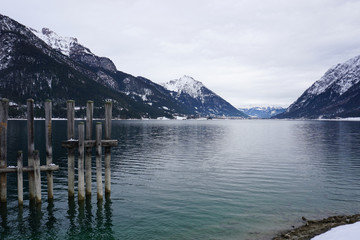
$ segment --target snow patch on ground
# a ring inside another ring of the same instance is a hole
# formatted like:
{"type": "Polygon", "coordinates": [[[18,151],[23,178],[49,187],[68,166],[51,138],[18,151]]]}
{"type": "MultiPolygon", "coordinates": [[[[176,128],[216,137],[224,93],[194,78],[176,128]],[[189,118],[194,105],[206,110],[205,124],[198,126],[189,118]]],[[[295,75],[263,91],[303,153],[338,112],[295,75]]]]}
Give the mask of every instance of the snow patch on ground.
{"type": "Polygon", "coordinates": [[[324,121],[360,121],[360,117],[349,117],[347,118],[342,118],[330,119],[326,119],[320,118],[315,120],[324,121]]]}
{"type": "Polygon", "coordinates": [[[325,233],[315,237],[311,239],[314,240],[358,240],[360,237],[360,222],[357,222],[357,223],[336,227],[325,233]]]}

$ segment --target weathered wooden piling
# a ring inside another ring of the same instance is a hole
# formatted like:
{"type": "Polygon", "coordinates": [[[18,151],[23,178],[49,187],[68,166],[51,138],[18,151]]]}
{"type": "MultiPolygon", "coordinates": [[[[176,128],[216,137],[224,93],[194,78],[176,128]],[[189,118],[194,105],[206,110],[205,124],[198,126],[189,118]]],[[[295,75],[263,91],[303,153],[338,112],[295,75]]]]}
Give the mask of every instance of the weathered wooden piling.
{"type": "MultiPolygon", "coordinates": [[[[105,139],[102,140],[102,123],[96,123],[96,139],[92,140],[93,103],[93,102],[89,100],[87,104],[86,125],[86,140],[83,139],[84,135],[80,129],[82,128],[79,124],[79,140],[74,140],[71,122],[73,122],[70,112],[72,112],[74,107],[69,104],[72,103],[68,101],[68,140],[63,142],[62,143],[62,147],[68,148],[70,154],[70,150],[75,151],[76,148],[79,148],[79,158],[78,162],[79,186],[79,200],[83,200],[83,176],[82,178],[83,170],[83,154],[85,151],[85,177],[86,187],[85,194],[91,196],[91,156],[92,148],[95,147],[96,153],[96,170],[97,196],[98,200],[103,200],[102,165],[102,147],[104,147],[105,157],[105,188],[106,198],[110,198],[111,186],[111,147],[114,147],[118,145],[118,141],[110,139],[111,135],[112,102],[107,102],[105,105],[105,139]]],[[[69,175],[73,170],[74,166],[71,166],[71,162],[68,162],[69,175]]],[[[69,197],[74,195],[70,195],[71,183],[69,180],[69,197]]]]}
{"type": "Polygon", "coordinates": [[[18,152],[17,161],[17,178],[18,196],[18,205],[21,206],[23,205],[23,152],[21,151],[18,152]]]}
{"type": "MultiPolygon", "coordinates": [[[[106,147],[104,148],[105,174],[105,195],[110,198],[111,188],[111,149],[110,147],[106,147]]],[[[105,105],[105,139],[110,141],[111,137],[111,132],[112,112],[112,102],[106,102],[105,105]]]]}
{"type": "Polygon", "coordinates": [[[97,190],[97,199],[101,201],[102,199],[103,201],[103,197],[102,178],[102,166],[101,162],[102,154],[101,144],[102,130],[102,125],[99,121],[96,125],[96,170],[97,190]]]}
{"type": "Polygon", "coordinates": [[[39,153],[36,149],[33,153],[34,165],[33,164],[34,170],[34,180],[35,196],[35,200],[36,204],[40,204],[41,202],[41,182],[40,165],[40,160],[39,153]]]}
{"type": "MultiPolygon", "coordinates": [[[[29,168],[34,166],[34,162],[33,153],[35,149],[34,148],[34,100],[32,99],[28,99],[27,102],[27,123],[28,143],[28,164],[29,168]]],[[[29,182],[29,196],[30,200],[36,199],[35,198],[34,175],[34,173],[33,172],[29,172],[28,174],[29,182]]]]}
{"type": "MultiPolygon", "coordinates": [[[[4,98],[0,100],[0,169],[5,168],[7,168],[7,134],[8,114],[9,102],[8,100],[4,98]]],[[[2,202],[6,202],[7,200],[7,174],[5,173],[0,173],[0,201],[2,202]]]]}
{"type": "Polygon", "coordinates": [[[6,145],[7,131],[8,109],[9,104],[7,99],[1,99],[0,102],[0,183],[0,196],[1,202],[7,202],[6,196],[7,190],[6,186],[8,173],[17,173],[18,203],[20,208],[23,204],[23,172],[27,172],[29,177],[29,196],[31,204],[37,204],[41,203],[41,171],[46,171],[48,174],[48,195],[49,199],[53,199],[53,186],[52,171],[59,170],[59,166],[52,164],[51,124],[51,101],[47,101],[45,104],[45,111],[46,115],[45,117],[46,159],[47,165],[43,166],[40,165],[39,151],[34,150],[34,102],[31,98],[27,100],[27,124],[28,146],[28,167],[23,167],[23,152],[19,150],[17,158],[17,166],[15,167],[11,166],[7,167],[6,157],[7,157],[6,145]]]}
{"type": "MultiPolygon", "coordinates": [[[[68,148],[68,197],[70,198],[74,197],[74,188],[75,168],[75,148],[68,148]]],[[[76,137],[74,136],[75,120],[75,102],[76,101],[71,100],[67,101],[67,134],[68,140],[72,140],[76,137]]]]}
{"type": "MultiPolygon", "coordinates": [[[[92,148],[90,147],[86,147],[85,152],[85,171],[86,191],[86,195],[91,195],[91,188],[92,168],[92,163],[91,165],[92,156],[91,158],[92,152],[92,148]]],[[[92,138],[93,108],[94,104],[92,100],[87,102],[86,113],[86,140],[91,140],[92,138]]]]}
{"type": "Polygon", "coordinates": [[[78,201],[84,201],[85,199],[84,177],[84,134],[85,136],[84,128],[84,124],[82,121],[78,126],[78,137],[79,145],[78,150],[79,154],[78,161],[78,201]]]}
{"type": "MultiPolygon", "coordinates": [[[[47,166],[53,164],[52,147],[52,104],[51,100],[46,100],[45,103],[45,130],[46,150],[46,162],[47,166]]],[[[51,171],[47,171],[48,195],[48,199],[53,199],[54,195],[53,190],[53,172],[51,171]]]]}

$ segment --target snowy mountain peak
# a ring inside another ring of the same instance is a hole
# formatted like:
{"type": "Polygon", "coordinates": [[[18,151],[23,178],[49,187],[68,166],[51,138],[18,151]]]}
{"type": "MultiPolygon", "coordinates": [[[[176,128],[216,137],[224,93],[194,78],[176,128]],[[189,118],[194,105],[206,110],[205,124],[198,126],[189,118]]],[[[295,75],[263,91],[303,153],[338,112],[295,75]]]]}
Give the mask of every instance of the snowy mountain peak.
{"type": "Polygon", "coordinates": [[[286,112],[275,117],[282,118],[324,118],[347,117],[359,116],[360,112],[359,108],[360,90],[360,56],[356,56],[346,61],[331,68],[317,81],[300,96],[286,111],[286,112]]]}
{"type": "Polygon", "coordinates": [[[308,93],[314,95],[318,95],[322,93],[331,88],[333,88],[335,92],[341,95],[347,91],[351,87],[356,84],[360,81],[359,75],[360,63],[360,55],[350,59],[342,64],[338,64],[328,70],[325,74],[308,89],[308,93]]]}
{"type": "Polygon", "coordinates": [[[184,75],[184,76],[178,79],[172,80],[168,82],[163,84],[164,87],[170,91],[177,92],[178,94],[185,93],[189,95],[194,98],[199,98],[203,96],[203,94],[202,89],[206,87],[201,83],[202,82],[196,80],[190,76],[184,75]]]}
{"type": "Polygon", "coordinates": [[[117,70],[115,64],[109,59],[105,57],[99,57],[92,53],[89,49],[78,43],[77,38],[71,37],[64,37],[60,36],[54,32],[47,28],[43,28],[41,32],[33,29],[29,28],[34,34],[52,48],[59,51],[63,54],[74,59],[79,62],[85,63],[91,66],[95,67],[99,67],[108,70],[112,72],[116,72],[117,70]]]}
{"type": "Polygon", "coordinates": [[[54,49],[58,50],[65,55],[70,56],[70,52],[72,47],[76,44],[78,43],[76,38],[70,37],[64,37],[60,36],[54,32],[47,28],[43,28],[41,32],[38,31],[34,29],[30,29],[33,33],[47,44],[54,49]]]}

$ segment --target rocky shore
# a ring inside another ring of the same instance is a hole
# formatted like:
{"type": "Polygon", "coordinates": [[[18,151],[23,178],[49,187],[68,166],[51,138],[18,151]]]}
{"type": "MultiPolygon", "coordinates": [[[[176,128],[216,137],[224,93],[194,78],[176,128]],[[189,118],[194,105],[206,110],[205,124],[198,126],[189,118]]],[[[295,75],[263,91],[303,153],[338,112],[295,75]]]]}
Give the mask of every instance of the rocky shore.
{"type": "Polygon", "coordinates": [[[341,225],[350,224],[360,221],[360,213],[355,215],[345,216],[334,216],[322,219],[323,220],[308,220],[304,217],[301,219],[306,223],[300,227],[281,233],[277,236],[272,239],[275,240],[309,240],[316,236],[328,231],[330,229],[341,225]]]}

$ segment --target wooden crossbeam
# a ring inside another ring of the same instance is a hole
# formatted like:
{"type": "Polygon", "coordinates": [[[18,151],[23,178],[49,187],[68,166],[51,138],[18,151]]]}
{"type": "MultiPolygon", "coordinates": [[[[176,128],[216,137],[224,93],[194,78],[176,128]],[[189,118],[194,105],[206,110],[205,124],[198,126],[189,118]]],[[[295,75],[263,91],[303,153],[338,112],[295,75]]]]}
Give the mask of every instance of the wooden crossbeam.
{"type": "MultiPolygon", "coordinates": [[[[65,148],[77,148],[79,145],[79,141],[77,140],[68,140],[62,142],[62,147],[65,148]]],[[[114,147],[118,145],[118,140],[101,140],[101,146],[104,147],[114,147]]],[[[96,147],[96,140],[85,140],[84,143],[85,148],[89,148],[96,147]]]]}
{"type": "MultiPolygon", "coordinates": [[[[54,165],[55,164],[51,165],[46,165],[40,166],[40,171],[58,171],[59,169],[59,165],[54,165]]],[[[13,166],[13,167],[10,166],[6,168],[0,168],[0,173],[17,173],[18,168],[17,166],[13,166]]],[[[25,172],[34,172],[34,167],[22,167],[22,171],[25,172]]]]}

